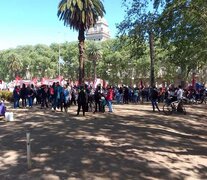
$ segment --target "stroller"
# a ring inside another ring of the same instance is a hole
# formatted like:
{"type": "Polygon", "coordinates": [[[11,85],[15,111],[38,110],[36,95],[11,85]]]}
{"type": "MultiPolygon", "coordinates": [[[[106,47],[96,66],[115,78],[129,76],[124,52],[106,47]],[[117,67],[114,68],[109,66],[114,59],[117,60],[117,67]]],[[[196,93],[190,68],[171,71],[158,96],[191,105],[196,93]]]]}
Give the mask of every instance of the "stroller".
{"type": "Polygon", "coordinates": [[[6,108],[6,107],[4,103],[4,100],[1,100],[0,103],[0,116],[4,116],[5,118],[6,108]]]}

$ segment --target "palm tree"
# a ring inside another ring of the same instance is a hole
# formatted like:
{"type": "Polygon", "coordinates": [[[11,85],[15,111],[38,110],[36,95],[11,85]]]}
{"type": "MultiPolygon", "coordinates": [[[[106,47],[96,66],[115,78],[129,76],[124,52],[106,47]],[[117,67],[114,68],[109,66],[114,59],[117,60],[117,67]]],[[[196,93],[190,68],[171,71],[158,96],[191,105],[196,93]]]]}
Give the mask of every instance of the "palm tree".
{"type": "Polygon", "coordinates": [[[92,60],[93,64],[94,72],[94,82],[97,76],[96,70],[97,62],[102,56],[102,53],[100,44],[96,42],[92,41],[90,41],[90,42],[87,49],[87,54],[89,59],[92,60]]]}
{"type": "Polygon", "coordinates": [[[18,74],[19,76],[19,74],[21,70],[23,65],[21,60],[20,59],[17,54],[13,54],[12,52],[11,56],[10,54],[8,58],[9,65],[9,69],[11,73],[13,78],[15,78],[18,74]]]}
{"type": "Polygon", "coordinates": [[[99,16],[103,17],[105,10],[103,4],[101,0],[61,0],[58,7],[58,12],[57,14],[60,20],[64,21],[64,25],[68,26],[72,29],[73,29],[77,30],[79,34],[78,36],[79,44],[78,43],[79,51],[79,84],[83,84],[84,82],[84,54],[85,50],[84,46],[85,36],[85,30],[89,29],[90,27],[94,26],[97,21],[99,16]]]}

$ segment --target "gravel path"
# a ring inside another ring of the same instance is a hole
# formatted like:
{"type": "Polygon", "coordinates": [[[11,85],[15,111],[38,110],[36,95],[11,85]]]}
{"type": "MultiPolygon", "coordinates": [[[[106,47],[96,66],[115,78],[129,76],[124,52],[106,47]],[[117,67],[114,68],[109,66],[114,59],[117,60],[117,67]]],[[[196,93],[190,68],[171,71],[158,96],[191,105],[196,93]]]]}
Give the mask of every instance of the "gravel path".
{"type": "Polygon", "coordinates": [[[187,107],[187,115],[174,114],[170,116],[166,116],[162,113],[154,112],[149,104],[140,105],[134,105],[114,105],[114,113],[99,113],[93,114],[89,112],[84,116],[75,116],[76,107],[71,107],[68,113],[52,112],[48,109],[43,110],[38,107],[34,107],[30,109],[8,109],[14,113],[15,121],[11,122],[0,121],[0,180],[59,180],[97,180],[158,179],[207,179],[207,105],[197,105],[187,107]],[[32,168],[27,169],[26,150],[26,132],[31,132],[32,168]]]}

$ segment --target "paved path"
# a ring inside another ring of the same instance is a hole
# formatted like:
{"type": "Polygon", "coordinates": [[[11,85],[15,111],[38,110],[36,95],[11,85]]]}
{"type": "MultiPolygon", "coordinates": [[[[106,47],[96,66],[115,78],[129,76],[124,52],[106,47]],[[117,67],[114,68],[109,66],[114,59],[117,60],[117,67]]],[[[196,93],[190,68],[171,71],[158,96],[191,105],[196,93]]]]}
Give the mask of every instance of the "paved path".
{"type": "Polygon", "coordinates": [[[147,179],[207,179],[207,105],[199,105],[192,107],[187,107],[188,115],[175,115],[167,116],[157,112],[153,113],[150,105],[116,105],[114,108],[114,113],[87,113],[86,117],[80,116],[75,116],[75,111],[76,107],[72,107],[67,114],[59,112],[52,112],[49,110],[42,110],[38,108],[13,110],[15,117],[15,122],[5,122],[0,119],[0,180],[25,180],[29,179],[56,180],[72,180],[76,179],[85,180],[108,180],[147,179]],[[28,171],[26,161],[26,132],[30,132],[32,141],[31,145],[32,153],[32,168],[28,171]]]}

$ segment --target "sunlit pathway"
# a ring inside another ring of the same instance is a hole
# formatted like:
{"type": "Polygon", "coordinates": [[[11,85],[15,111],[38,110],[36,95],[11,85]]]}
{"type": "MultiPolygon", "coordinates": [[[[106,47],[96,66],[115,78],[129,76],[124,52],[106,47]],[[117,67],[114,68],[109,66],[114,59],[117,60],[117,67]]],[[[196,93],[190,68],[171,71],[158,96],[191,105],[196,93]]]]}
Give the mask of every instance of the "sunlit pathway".
{"type": "Polygon", "coordinates": [[[27,179],[63,180],[82,179],[92,180],[97,179],[122,180],[131,179],[207,179],[207,105],[198,105],[187,107],[188,115],[182,115],[174,114],[169,117],[157,112],[153,113],[150,104],[145,105],[114,105],[114,113],[99,113],[93,114],[90,112],[83,116],[75,116],[76,106],[70,109],[68,114],[59,112],[53,112],[36,108],[24,110],[13,110],[15,117],[15,122],[5,122],[0,119],[0,180],[27,179]],[[26,156],[26,132],[31,132],[32,168],[28,170],[26,156]]]}

